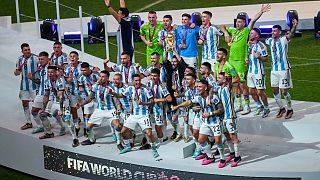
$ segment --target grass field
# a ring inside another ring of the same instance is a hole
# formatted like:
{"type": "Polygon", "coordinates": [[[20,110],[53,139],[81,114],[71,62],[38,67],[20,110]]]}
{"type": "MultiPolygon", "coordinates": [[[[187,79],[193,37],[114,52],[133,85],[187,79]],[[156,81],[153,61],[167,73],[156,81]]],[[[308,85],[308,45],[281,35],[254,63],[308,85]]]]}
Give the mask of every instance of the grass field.
{"type": "MultiPolygon", "coordinates": [[[[289,45],[289,57],[292,66],[292,72],[294,88],[291,91],[292,98],[296,100],[300,100],[320,102],[320,97],[318,93],[320,90],[320,81],[318,77],[320,61],[320,52],[319,54],[320,40],[313,38],[313,32],[303,32],[303,38],[294,38],[289,45]]],[[[266,1],[250,0],[227,0],[223,1],[217,0],[185,0],[181,3],[177,4],[177,0],[167,0],[163,2],[144,10],[144,11],[153,10],[166,10],[192,8],[239,5],[250,4],[280,2],[285,2],[300,1],[298,0],[288,0],[284,1],[280,0],[270,0],[266,1]]],[[[95,15],[100,15],[109,14],[104,4],[103,0],[60,0],[61,4],[74,8],[76,10],[73,10],[64,6],[60,5],[61,18],[79,17],[77,11],[79,5],[83,6],[84,16],[95,15]]],[[[38,0],[39,16],[40,19],[51,18],[56,18],[55,0],[38,0]]],[[[21,22],[35,21],[33,20],[34,15],[33,0],[19,0],[20,6],[21,22]]],[[[1,179],[35,179],[37,178],[2,166],[0,166],[0,175],[1,179]]],[[[1,0],[0,12],[0,16],[12,16],[12,21],[16,23],[15,0],[1,0]]],[[[106,57],[105,56],[104,44],[100,44],[88,45],[86,42],[85,46],[86,52],[93,55],[102,58],[106,57]]],[[[143,7],[156,1],[154,0],[127,0],[126,3],[131,12],[134,12],[143,7]]],[[[270,68],[269,70],[270,62],[265,63],[267,70],[267,92],[270,98],[271,95],[270,88],[270,68]]],[[[136,52],[145,52],[145,46],[140,41],[134,44],[136,52]]],[[[145,66],[145,55],[136,53],[136,61],[145,66]]],[[[116,52],[116,47],[110,44],[111,60],[115,61],[116,54],[111,52],[116,52]]],[[[112,4],[115,9],[118,9],[118,0],[111,0],[112,4]]],[[[220,47],[228,47],[221,39],[220,43],[220,47]]],[[[115,38],[109,38],[110,42],[115,43],[115,38]]],[[[80,49],[80,45],[73,45],[73,47],[80,49]]],[[[199,47],[199,52],[201,52],[201,47],[199,47]]]]}
{"type": "MultiPolygon", "coordinates": [[[[166,0],[156,5],[145,9],[143,11],[155,10],[157,11],[179,9],[201,8],[206,7],[226,6],[241,5],[249,4],[266,3],[292,2],[300,0],[267,0],[227,0],[223,1],[219,0],[183,0],[183,3],[178,3],[177,5],[177,0],[166,0]]],[[[89,16],[88,14],[96,16],[108,14],[108,11],[104,4],[104,0],[59,0],[60,4],[61,4],[60,8],[61,18],[65,18],[78,17],[78,6],[82,5],[83,12],[88,13],[82,16],[89,16]],[[67,7],[75,9],[73,10],[67,7]]],[[[39,19],[43,19],[50,18],[55,19],[56,15],[55,0],[38,0],[38,5],[39,19]]],[[[35,17],[34,12],[34,7],[33,0],[19,0],[20,6],[20,14],[24,14],[19,18],[21,18],[21,22],[34,21],[34,19],[29,17],[35,17]]],[[[12,21],[16,22],[15,0],[1,0],[0,16],[12,16],[12,21]]],[[[130,12],[135,12],[140,9],[158,0],[126,0],[127,7],[129,8],[130,12]]],[[[111,0],[112,5],[116,11],[119,7],[118,0],[111,0]]]]}

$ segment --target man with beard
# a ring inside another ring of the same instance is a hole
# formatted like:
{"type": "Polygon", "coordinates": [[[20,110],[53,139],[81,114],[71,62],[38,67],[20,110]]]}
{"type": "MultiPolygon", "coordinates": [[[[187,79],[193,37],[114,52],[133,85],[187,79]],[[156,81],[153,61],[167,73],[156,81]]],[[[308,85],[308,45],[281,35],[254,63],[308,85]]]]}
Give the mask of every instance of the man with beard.
{"type": "Polygon", "coordinates": [[[249,93],[248,88],[245,82],[246,80],[246,76],[247,70],[246,61],[248,53],[248,40],[250,31],[253,27],[256,21],[260,18],[262,14],[270,10],[271,6],[269,5],[262,5],[261,9],[251,20],[247,27],[246,26],[248,17],[247,17],[246,13],[239,13],[237,17],[236,28],[230,27],[227,28],[225,25],[221,25],[220,29],[224,33],[225,39],[230,47],[230,53],[229,60],[230,64],[234,67],[240,78],[240,84],[235,84],[236,90],[236,111],[243,111],[241,114],[245,115],[251,112],[250,106],[249,93]],[[242,104],[242,100],[241,96],[242,94],[245,101],[244,108],[242,104]]]}
{"type": "Polygon", "coordinates": [[[280,109],[276,117],[281,118],[286,112],[285,119],[289,119],[293,116],[293,111],[291,101],[291,97],[289,93],[289,89],[293,88],[292,80],[291,75],[291,67],[288,58],[288,45],[289,41],[293,38],[298,22],[296,19],[292,19],[292,27],[289,34],[281,37],[281,31],[282,29],[280,25],[274,25],[272,29],[272,38],[266,39],[266,44],[270,46],[272,58],[271,71],[271,85],[273,94],[278,105],[280,109]],[[287,105],[287,112],[283,104],[281,98],[281,94],[283,94],[285,101],[287,105]]]}
{"type": "Polygon", "coordinates": [[[66,53],[62,52],[62,46],[61,42],[58,41],[53,44],[53,52],[51,54],[50,58],[52,62],[52,64],[56,65],[59,69],[61,71],[63,71],[65,67],[68,63],[68,58],[66,53]]]}
{"type": "Polygon", "coordinates": [[[132,81],[132,77],[134,74],[138,74],[142,77],[144,77],[142,73],[144,72],[144,69],[138,64],[133,64],[130,58],[130,53],[125,51],[121,53],[121,64],[119,65],[116,64],[112,67],[110,67],[106,64],[110,61],[109,60],[105,60],[104,63],[104,69],[108,71],[109,72],[118,72],[122,75],[123,79],[122,78],[123,83],[127,85],[131,85],[132,81]]]}
{"type": "Polygon", "coordinates": [[[249,92],[256,104],[256,109],[255,116],[259,115],[262,110],[263,112],[262,118],[263,116],[263,118],[267,117],[270,112],[268,105],[268,100],[265,91],[266,88],[265,83],[266,78],[265,77],[265,73],[263,61],[267,61],[268,59],[268,55],[266,47],[263,43],[259,41],[259,38],[261,33],[259,29],[257,28],[253,28],[250,32],[249,39],[249,43],[248,58],[247,63],[249,64],[249,68],[247,78],[247,84],[249,88],[249,92]]]}
{"type": "Polygon", "coordinates": [[[163,21],[164,29],[160,30],[158,36],[158,44],[163,47],[163,59],[166,59],[171,60],[173,55],[174,55],[173,50],[174,49],[168,49],[167,45],[169,45],[167,44],[172,42],[168,42],[167,41],[168,34],[170,39],[171,37],[172,39],[173,44],[174,43],[172,48],[175,47],[176,47],[176,32],[173,26],[172,25],[172,16],[170,15],[166,15],[163,17],[163,21]]]}
{"type": "Polygon", "coordinates": [[[33,100],[35,96],[37,88],[37,86],[36,82],[31,79],[30,74],[34,74],[36,71],[38,67],[38,57],[35,55],[31,53],[29,44],[25,43],[24,42],[21,46],[22,55],[18,58],[16,65],[16,68],[13,75],[17,76],[21,75],[20,88],[19,97],[22,103],[23,108],[26,121],[26,123],[19,129],[23,130],[28,129],[33,127],[32,124],[30,114],[29,106],[29,102],[33,100]]]}

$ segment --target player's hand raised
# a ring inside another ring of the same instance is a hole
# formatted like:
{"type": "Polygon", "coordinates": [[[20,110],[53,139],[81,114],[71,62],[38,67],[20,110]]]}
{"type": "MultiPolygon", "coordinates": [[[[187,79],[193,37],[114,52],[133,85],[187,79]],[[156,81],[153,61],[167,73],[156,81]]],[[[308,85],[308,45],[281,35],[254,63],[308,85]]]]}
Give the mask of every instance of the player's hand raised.
{"type": "Polygon", "coordinates": [[[269,4],[264,5],[264,3],[261,8],[261,12],[264,13],[270,11],[271,7],[271,5],[269,4]]]}

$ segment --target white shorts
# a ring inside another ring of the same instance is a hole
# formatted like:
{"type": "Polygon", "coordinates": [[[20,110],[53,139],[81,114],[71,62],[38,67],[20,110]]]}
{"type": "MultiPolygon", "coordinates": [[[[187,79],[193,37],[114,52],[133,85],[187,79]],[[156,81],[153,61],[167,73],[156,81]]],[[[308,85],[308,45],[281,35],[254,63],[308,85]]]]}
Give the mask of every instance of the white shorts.
{"type": "Polygon", "coordinates": [[[36,93],[35,89],[34,91],[30,91],[20,90],[19,95],[20,100],[22,100],[33,101],[35,97],[36,93]]]}
{"type": "MultiPolygon", "coordinates": [[[[50,115],[55,116],[55,114],[57,114],[60,109],[60,103],[56,101],[49,101],[46,108],[45,112],[48,112],[50,115]]],[[[63,105],[64,115],[64,116],[63,120],[66,121],[66,120],[70,120],[69,118],[71,118],[70,110],[69,101],[64,101],[63,105]],[[68,119],[65,119],[66,116],[70,116],[69,117],[68,119]]]]}
{"type": "Polygon", "coordinates": [[[143,131],[148,128],[152,128],[151,124],[151,120],[150,122],[148,115],[130,115],[126,121],[125,120],[124,126],[132,130],[135,130],[137,123],[140,126],[143,131]]]}
{"type": "Polygon", "coordinates": [[[91,102],[83,106],[84,108],[84,114],[93,114],[95,106],[94,108],[94,103],[92,100],[91,102]]]}
{"type": "Polygon", "coordinates": [[[214,65],[216,60],[214,59],[202,59],[201,64],[205,62],[207,62],[211,64],[211,71],[214,71],[214,65]]]}
{"type": "Polygon", "coordinates": [[[166,119],[166,117],[162,115],[158,116],[153,114],[150,114],[150,121],[155,124],[155,125],[160,126],[164,125],[164,123],[166,119]]]}
{"type": "Polygon", "coordinates": [[[184,60],[185,63],[188,64],[189,67],[192,67],[196,69],[197,71],[198,65],[198,61],[197,57],[185,57],[181,56],[184,60]]]}
{"type": "Polygon", "coordinates": [[[126,121],[130,115],[130,113],[121,112],[120,116],[119,114],[119,119],[121,123],[122,123],[126,121]]]}
{"type": "Polygon", "coordinates": [[[283,89],[293,88],[292,80],[291,75],[291,74],[290,70],[287,70],[283,71],[271,71],[271,87],[277,87],[283,89]]]}
{"type": "Polygon", "coordinates": [[[221,128],[220,124],[210,125],[204,124],[206,123],[202,123],[200,129],[199,133],[202,134],[210,136],[221,136],[221,128]]]}
{"type": "Polygon", "coordinates": [[[97,125],[101,125],[102,121],[106,120],[110,123],[114,120],[118,119],[118,116],[116,114],[116,110],[107,110],[95,109],[93,113],[88,122],[89,123],[97,125]]]}
{"type": "Polygon", "coordinates": [[[223,122],[223,130],[224,132],[236,134],[237,132],[237,119],[224,119],[223,122]]]}
{"type": "Polygon", "coordinates": [[[40,95],[36,95],[36,97],[34,98],[32,107],[42,109],[43,107],[43,100],[44,96],[40,95]]]}
{"type": "Polygon", "coordinates": [[[259,74],[248,73],[247,76],[247,86],[250,88],[262,89],[266,89],[265,82],[265,75],[259,74]]]}
{"type": "Polygon", "coordinates": [[[201,114],[202,113],[199,112],[195,113],[195,115],[193,119],[192,124],[191,124],[193,129],[198,129],[199,130],[201,126],[202,122],[201,124],[201,119],[200,118],[201,114]]]}

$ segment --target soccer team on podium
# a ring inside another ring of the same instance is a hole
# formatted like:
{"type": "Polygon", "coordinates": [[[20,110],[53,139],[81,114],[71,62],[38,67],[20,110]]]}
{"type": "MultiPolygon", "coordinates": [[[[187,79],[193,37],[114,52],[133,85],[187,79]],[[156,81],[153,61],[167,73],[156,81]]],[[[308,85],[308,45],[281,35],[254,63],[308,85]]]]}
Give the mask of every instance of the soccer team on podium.
{"type": "MultiPolygon", "coordinates": [[[[78,109],[82,109],[84,125],[83,134],[87,139],[81,142],[81,145],[91,145],[96,143],[93,130],[95,126],[100,125],[102,121],[107,120],[110,124],[113,139],[117,144],[120,154],[130,152],[133,147],[136,134],[142,132],[143,137],[140,149],[150,149],[154,158],[160,157],[157,150],[163,142],[168,140],[167,131],[167,122],[169,121],[174,130],[170,140],[177,142],[183,140],[187,143],[192,140],[196,146],[192,157],[198,160],[202,159],[202,164],[206,165],[215,162],[215,154],[220,156],[219,168],[224,168],[229,162],[233,168],[241,161],[239,149],[240,140],[237,135],[237,129],[238,113],[245,115],[251,113],[249,95],[251,95],[256,105],[255,116],[262,114],[262,118],[267,117],[270,112],[265,91],[265,73],[263,61],[269,60],[267,49],[263,42],[259,41],[260,30],[254,27],[254,23],[260,18],[262,14],[270,10],[270,5],[262,5],[261,9],[246,26],[247,16],[243,13],[238,14],[235,28],[222,25],[218,27],[211,23],[212,12],[207,11],[201,12],[202,24],[200,28],[191,22],[191,16],[186,13],[182,15],[182,25],[172,25],[172,15],[163,16],[163,22],[157,21],[156,12],[152,11],[147,14],[149,22],[141,27],[141,39],[146,45],[147,62],[148,66],[146,69],[131,61],[134,50],[132,46],[132,24],[124,0],[120,0],[120,8],[118,12],[114,11],[109,0],[104,1],[110,13],[119,23],[119,37],[118,45],[124,50],[120,55],[121,63],[110,67],[107,60],[104,61],[104,71],[87,63],[79,61],[79,54],[74,50],[68,55],[62,51],[62,45],[59,41],[54,43],[51,56],[45,50],[36,55],[31,53],[30,47],[26,42],[21,45],[22,54],[18,59],[14,75],[21,76],[20,95],[27,123],[21,129],[33,128],[32,134],[45,132],[38,138],[42,139],[55,137],[50,124],[49,118],[55,118],[60,127],[59,136],[66,135],[66,125],[73,138],[72,147],[79,146],[80,117],[78,117],[78,109]],[[227,49],[218,47],[219,36],[223,36],[230,47],[229,54],[227,49]],[[198,44],[202,46],[202,62],[198,69],[198,44]],[[224,148],[226,144],[230,153],[225,157],[224,148]],[[141,84],[142,78],[147,78],[147,84],[141,84]],[[30,116],[29,102],[33,102],[30,116]],[[116,72],[110,80],[110,72],[116,72]],[[216,153],[212,149],[212,145],[216,145],[216,153]],[[32,124],[31,114],[36,124],[32,124]]],[[[272,37],[264,40],[271,50],[271,85],[275,100],[279,106],[279,111],[276,116],[280,119],[284,114],[286,119],[292,118],[291,98],[288,90],[292,87],[292,83],[288,58],[288,42],[293,37],[298,21],[293,19],[293,27],[287,35],[282,35],[280,25],[274,25],[272,29],[272,37]],[[288,109],[285,109],[281,99],[283,94],[288,109]]]]}

